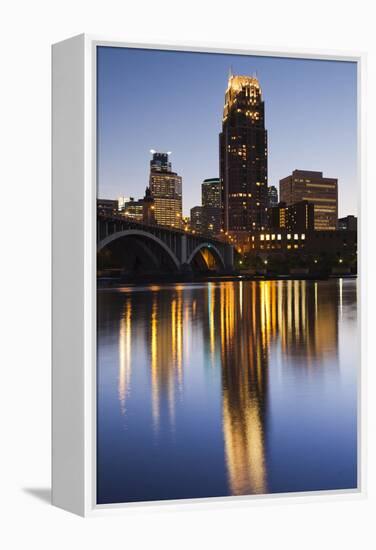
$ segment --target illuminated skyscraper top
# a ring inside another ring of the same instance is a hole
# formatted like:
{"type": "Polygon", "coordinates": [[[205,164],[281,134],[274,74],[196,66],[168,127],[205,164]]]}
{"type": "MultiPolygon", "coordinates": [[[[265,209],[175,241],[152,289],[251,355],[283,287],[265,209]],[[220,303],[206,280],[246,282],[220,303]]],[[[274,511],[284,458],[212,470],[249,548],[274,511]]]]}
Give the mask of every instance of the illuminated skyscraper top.
{"type": "Polygon", "coordinates": [[[253,229],[262,229],[266,223],[267,193],[267,133],[265,129],[264,112],[264,105],[261,88],[258,80],[255,76],[230,75],[226,92],[222,123],[222,131],[220,135],[220,171],[222,183],[223,227],[225,231],[236,232],[247,232],[253,229]]]}
{"type": "Polygon", "coordinates": [[[169,162],[169,152],[165,153],[161,153],[156,151],[152,149],[150,152],[154,155],[150,162],[150,167],[151,171],[156,172],[172,172],[171,162],[169,162]]]}
{"type": "Polygon", "coordinates": [[[169,153],[159,152],[151,150],[153,157],[150,163],[150,174],[149,181],[150,195],[154,201],[154,211],[156,223],[161,225],[180,228],[182,227],[182,178],[177,173],[172,171],[172,167],[169,161],[169,153]]]}

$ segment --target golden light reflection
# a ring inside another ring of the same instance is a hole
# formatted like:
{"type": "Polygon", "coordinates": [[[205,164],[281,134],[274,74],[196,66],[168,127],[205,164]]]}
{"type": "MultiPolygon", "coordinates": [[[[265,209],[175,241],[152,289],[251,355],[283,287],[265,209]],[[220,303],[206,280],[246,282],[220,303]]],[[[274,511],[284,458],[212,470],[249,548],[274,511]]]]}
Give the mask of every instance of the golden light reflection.
{"type": "Polygon", "coordinates": [[[132,309],[131,300],[127,300],[125,307],[125,311],[120,321],[119,340],[119,367],[118,390],[121,413],[125,415],[126,409],[126,399],[129,391],[131,378],[131,319],[132,309]]]}
{"type": "MultiPolygon", "coordinates": [[[[150,354],[151,407],[153,424],[157,433],[162,424],[172,430],[179,429],[176,405],[178,397],[183,392],[184,370],[192,368],[190,354],[198,339],[206,345],[203,351],[207,364],[221,366],[222,407],[222,425],[229,491],[233,495],[264,493],[268,491],[265,442],[266,422],[269,404],[269,357],[275,351],[283,356],[283,368],[306,368],[310,376],[323,364],[322,357],[337,353],[338,341],[338,314],[341,310],[343,289],[340,281],[337,302],[326,285],[302,281],[235,281],[207,284],[205,290],[191,291],[185,285],[174,285],[167,295],[162,287],[154,287],[150,300],[143,303],[142,317],[148,320],[146,326],[142,325],[150,354]]],[[[119,331],[119,382],[118,391],[121,410],[124,414],[131,380],[132,324],[137,313],[130,296],[125,303],[119,331]]]]}
{"type": "Polygon", "coordinates": [[[160,424],[163,404],[166,403],[169,423],[172,428],[175,424],[175,412],[176,390],[181,391],[183,382],[183,312],[184,308],[183,297],[183,285],[176,285],[170,302],[166,302],[159,292],[153,293],[150,328],[150,360],[151,378],[152,412],[154,428],[158,429],[160,424]]]}
{"type": "Polygon", "coordinates": [[[237,283],[226,283],[220,290],[219,308],[223,398],[222,402],[223,428],[228,479],[230,491],[233,495],[267,493],[267,475],[265,457],[265,419],[267,415],[269,355],[275,346],[281,346],[288,368],[294,367],[294,357],[298,358],[297,365],[302,366],[301,357],[306,359],[306,367],[310,370],[313,360],[320,366],[322,357],[337,352],[337,307],[330,296],[318,292],[317,284],[309,284],[305,281],[262,281],[245,283],[242,294],[233,292],[237,283]]]}

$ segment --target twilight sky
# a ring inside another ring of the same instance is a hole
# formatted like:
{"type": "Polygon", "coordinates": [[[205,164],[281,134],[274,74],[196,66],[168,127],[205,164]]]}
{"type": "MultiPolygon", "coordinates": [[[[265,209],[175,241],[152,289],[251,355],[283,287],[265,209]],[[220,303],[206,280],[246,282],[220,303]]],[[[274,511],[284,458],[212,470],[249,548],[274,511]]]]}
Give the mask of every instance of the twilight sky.
{"type": "Polygon", "coordinates": [[[265,103],[265,116],[268,133],[268,184],[279,186],[278,181],[296,169],[323,171],[324,176],[339,178],[339,215],[357,214],[357,141],[356,64],[349,62],[323,61],[221,54],[211,54],[104,47],[98,47],[98,196],[102,198],[116,198],[121,195],[142,198],[149,179],[150,148],[160,151],[172,151],[170,158],[173,168],[183,179],[183,212],[188,215],[190,207],[201,204],[201,183],[205,178],[219,177],[219,158],[218,135],[220,131],[225,92],[230,65],[234,74],[258,75],[265,103]]]}

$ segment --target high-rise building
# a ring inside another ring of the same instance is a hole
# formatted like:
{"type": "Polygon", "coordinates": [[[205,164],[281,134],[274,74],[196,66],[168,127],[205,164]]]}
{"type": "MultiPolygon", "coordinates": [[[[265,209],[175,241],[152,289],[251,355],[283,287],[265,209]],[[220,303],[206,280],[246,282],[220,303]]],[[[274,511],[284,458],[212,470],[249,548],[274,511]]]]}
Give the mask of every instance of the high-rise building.
{"type": "Polygon", "coordinates": [[[278,205],[278,193],[277,188],[273,185],[268,187],[268,207],[273,207],[278,205]]]}
{"type": "Polygon", "coordinates": [[[123,203],[121,214],[126,217],[135,221],[143,221],[143,200],[136,200],[132,197],[128,197],[123,203]]]}
{"type": "Polygon", "coordinates": [[[149,185],[151,194],[154,200],[155,219],[157,224],[178,228],[182,228],[182,178],[176,173],[172,171],[171,163],[169,161],[169,153],[160,153],[152,151],[153,157],[150,163],[150,174],[149,185]]]}
{"type": "Polygon", "coordinates": [[[203,221],[202,210],[203,210],[202,206],[196,206],[190,209],[190,229],[197,232],[202,232],[203,228],[203,221]]]}
{"type": "Polygon", "coordinates": [[[222,131],[220,135],[220,174],[222,185],[222,205],[223,229],[227,232],[248,232],[253,229],[262,229],[266,223],[266,213],[268,197],[267,184],[267,132],[265,128],[264,107],[261,88],[258,79],[250,76],[230,75],[226,92],[222,124],[222,131]]]}
{"type": "Polygon", "coordinates": [[[348,216],[341,218],[338,219],[338,229],[340,230],[353,231],[357,231],[357,217],[353,215],[348,215],[348,216]]]}
{"type": "Polygon", "coordinates": [[[105,215],[113,215],[117,214],[118,210],[118,202],[117,200],[107,199],[99,199],[98,197],[97,202],[97,210],[98,214],[105,215]]]}
{"type": "Polygon", "coordinates": [[[338,208],[338,180],[334,178],[324,178],[322,172],[299,170],[294,170],[291,175],[280,180],[280,200],[288,206],[301,201],[308,201],[314,204],[314,230],[334,230],[337,228],[338,208]]]}
{"type": "Polygon", "coordinates": [[[152,195],[149,187],[146,187],[145,194],[143,201],[143,222],[147,224],[155,224],[155,206],[154,199],[152,195]]]}
{"type": "Polygon", "coordinates": [[[275,206],[268,209],[268,229],[275,230],[285,229],[292,232],[296,231],[298,232],[302,231],[303,232],[314,230],[314,205],[307,201],[301,201],[288,206],[284,202],[280,202],[277,206],[275,206]]]}
{"type": "Polygon", "coordinates": [[[300,231],[305,232],[314,230],[315,217],[314,208],[314,204],[306,200],[301,201],[291,205],[286,208],[287,216],[287,222],[286,226],[287,230],[293,232],[295,231],[300,232],[300,231]]]}
{"type": "Polygon", "coordinates": [[[202,217],[203,231],[213,234],[219,234],[221,227],[221,180],[218,178],[204,179],[201,187],[202,191],[202,217]]]}

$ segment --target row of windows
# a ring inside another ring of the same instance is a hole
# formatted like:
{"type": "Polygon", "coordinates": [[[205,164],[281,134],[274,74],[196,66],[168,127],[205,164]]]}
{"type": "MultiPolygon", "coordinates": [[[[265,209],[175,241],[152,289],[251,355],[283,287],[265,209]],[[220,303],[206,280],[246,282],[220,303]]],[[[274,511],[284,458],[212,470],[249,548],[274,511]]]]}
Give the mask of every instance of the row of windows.
{"type": "MultiPolygon", "coordinates": [[[[262,241],[267,240],[265,241],[274,240],[281,240],[283,235],[279,234],[260,234],[260,241],[262,241]]],[[[292,234],[288,233],[286,236],[287,240],[299,240],[299,234],[292,234]]],[[[300,236],[300,240],[305,240],[305,235],[303,232],[300,236]]],[[[254,241],[256,236],[252,236],[252,240],[254,241]]]]}

